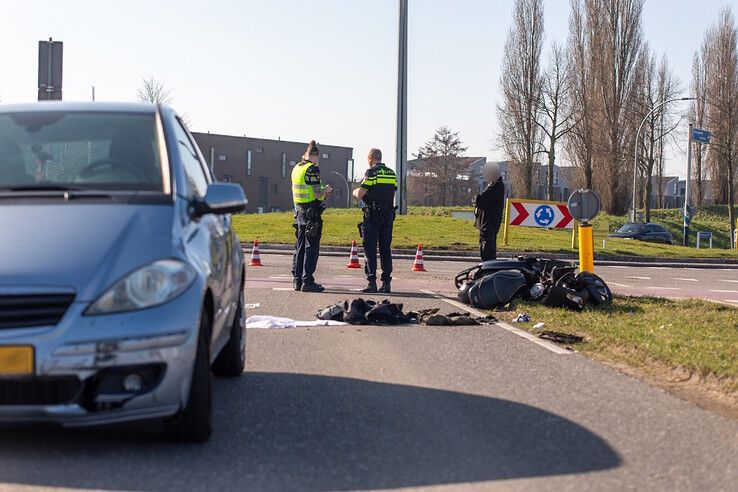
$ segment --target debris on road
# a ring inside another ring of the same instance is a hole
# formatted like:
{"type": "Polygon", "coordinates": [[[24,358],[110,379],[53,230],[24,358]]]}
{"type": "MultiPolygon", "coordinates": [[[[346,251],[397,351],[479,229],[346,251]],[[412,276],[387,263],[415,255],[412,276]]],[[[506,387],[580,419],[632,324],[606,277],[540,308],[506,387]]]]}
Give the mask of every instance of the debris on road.
{"type": "Polygon", "coordinates": [[[545,323],[543,322],[538,322],[540,323],[536,323],[533,327],[534,329],[541,330],[545,327],[545,323]]]}
{"type": "Polygon", "coordinates": [[[255,309],[260,307],[260,303],[248,303],[244,305],[245,309],[255,309]]]}
{"type": "Polygon", "coordinates": [[[348,324],[340,321],[326,320],[318,320],[304,321],[265,315],[254,315],[246,319],[246,328],[265,329],[281,329],[303,327],[328,326],[342,326],[348,324]]]}
{"type": "Polygon", "coordinates": [[[498,320],[492,316],[480,317],[473,317],[467,312],[460,313],[456,312],[445,315],[439,313],[440,309],[435,308],[418,311],[419,322],[431,326],[462,326],[471,325],[494,324],[498,320]]]}
{"type": "Polygon", "coordinates": [[[514,323],[526,323],[530,321],[531,320],[530,316],[526,313],[520,313],[511,321],[514,323]]]}
{"type": "Polygon", "coordinates": [[[329,306],[315,314],[319,320],[329,320],[342,321],[356,325],[378,325],[425,324],[431,326],[454,326],[492,324],[498,321],[493,316],[473,317],[467,312],[459,313],[439,314],[440,308],[427,309],[416,312],[403,312],[403,304],[391,303],[386,299],[380,302],[360,298],[329,306]]]}
{"type": "Polygon", "coordinates": [[[386,299],[379,302],[359,298],[349,301],[347,300],[342,303],[331,305],[317,313],[316,317],[321,320],[327,320],[342,321],[350,324],[359,325],[393,325],[413,323],[417,323],[417,314],[412,312],[408,313],[403,313],[403,304],[391,303],[386,299]]]}
{"type": "Polygon", "coordinates": [[[573,344],[580,343],[584,341],[584,337],[576,335],[566,333],[551,331],[544,331],[538,335],[539,338],[544,339],[555,342],[561,344],[573,344]]]}

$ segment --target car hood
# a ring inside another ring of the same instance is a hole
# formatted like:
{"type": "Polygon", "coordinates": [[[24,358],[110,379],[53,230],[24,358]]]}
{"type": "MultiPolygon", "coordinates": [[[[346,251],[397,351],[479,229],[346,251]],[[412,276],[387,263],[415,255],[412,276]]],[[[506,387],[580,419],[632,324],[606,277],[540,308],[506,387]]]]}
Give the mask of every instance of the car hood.
{"type": "Polygon", "coordinates": [[[173,206],[169,205],[91,204],[51,204],[0,205],[0,289],[16,288],[40,291],[44,289],[73,289],[76,293],[76,301],[93,301],[115,282],[127,274],[152,261],[172,257],[172,222],[173,206]]]}

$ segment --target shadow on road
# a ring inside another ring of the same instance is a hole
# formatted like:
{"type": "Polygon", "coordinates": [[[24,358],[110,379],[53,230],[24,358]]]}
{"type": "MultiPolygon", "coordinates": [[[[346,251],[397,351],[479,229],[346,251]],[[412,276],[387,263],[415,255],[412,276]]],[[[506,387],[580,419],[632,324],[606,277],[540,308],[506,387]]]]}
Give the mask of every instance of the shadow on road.
{"type": "Polygon", "coordinates": [[[215,399],[215,422],[212,440],[202,445],[177,445],[161,442],[156,433],[156,426],[75,430],[28,428],[0,430],[0,482],[72,487],[141,490],[224,490],[357,489],[431,485],[580,473],[614,468],[622,462],[615,451],[601,438],[573,422],[534,407],[504,400],[447,391],[335,377],[278,373],[247,373],[242,379],[217,381],[215,399]]]}

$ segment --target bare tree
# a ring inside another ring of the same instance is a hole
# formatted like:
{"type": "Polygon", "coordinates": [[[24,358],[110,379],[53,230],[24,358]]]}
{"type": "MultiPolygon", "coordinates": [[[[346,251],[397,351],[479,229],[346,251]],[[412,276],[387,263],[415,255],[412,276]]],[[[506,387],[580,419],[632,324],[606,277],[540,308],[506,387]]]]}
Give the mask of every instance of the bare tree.
{"type": "Polygon", "coordinates": [[[601,156],[603,164],[601,190],[605,207],[610,213],[621,213],[626,209],[628,188],[626,176],[628,149],[632,149],[636,132],[632,119],[633,104],[637,101],[635,94],[638,90],[636,73],[642,46],[642,19],[643,0],[586,0],[588,29],[592,34],[594,52],[597,56],[593,57],[595,74],[600,83],[598,95],[602,105],[602,129],[601,156]]]}
{"type": "Polygon", "coordinates": [[[728,7],[721,10],[717,23],[706,33],[706,42],[710,47],[707,59],[707,119],[708,127],[713,134],[710,145],[708,164],[721,203],[728,203],[728,209],[731,232],[735,226],[735,178],[738,153],[738,35],[732,10],[728,7]]]}
{"type": "MultiPolygon", "coordinates": [[[[704,128],[707,120],[707,63],[709,46],[706,39],[699,50],[693,55],[691,79],[690,96],[695,99],[691,102],[690,113],[690,120],[694,123],[697,128],[704,128]]],[[[706,146],[698,144],[694,150],[694,174],[696,198],[694,203],[698,206],[703,204],[705,200],[704,179],[705,173],[704,164],[708,150],[706,146]]]]}
{"type": "Polygon", "coordinates": [[[152,76],[142,78],[142,84],[138,91],[137,95],[140,102],[148,102],[158,104],[164,104],[168,105],[172,103],[171,91],[167,89],[164,83],[156,79],[152,76]]]}
{"type": "Polygon", "coordinates": [[[420,148],[415,157],[425,160],[425,165],[422,172],[433,174],[433,183],[441,197],[442,205],[448,205],[449,195],[455,191],[459,176],[468,175],[469,171],[466,161],[460,158],[467,149],[463,145],[458,132],[453,132],[443,125],[436,132],[433,137],[420,148]]]}
{"type": "Polygon", "coordinates": [[[642,139],[639,143],[640,150],[639,161],[641,173],[644,178],[643,182],[642,205],[645,209],[645,220],[650,222],[654,171],[656,172],[657,188],[657,206],[661,206],[663,202],[663,142],[666,137],[674,132],[678,125],[674,111],[674,103],[669,101],[677,97],[679,92],[678,83],[668,63],[668,59],[664,55],[657,69],[656,55],[651,53],[647,45],[644,45],[643,52],[641,57],[639,78],[640,84],[640,92],[637,98],[639,111],[633,111],[639,123],[645,118],[646,121],[643,128],[642,139]]]}
{"type": "Polygon", "coordinates": [[[556,147],[559,141],[571,131],[575,124],[571,101],[572,85],[571,75],[565,53],[559,45],[554,42],[549,57],[549,65],[542,79],[541,92],[539,100],[543,121],[538,123],[545,136],[546,143],[543,144],[543,151],[548,157],[547,182],[547,200],[554,200],[554,167],[556,160],[556,147]]]}
{"type": "Polygon", "coordinates": [[[593,66],[593,59],[595,55],[592,48],[594,43],[594,31],[588,28],[587,12],[582,0],[571,0],[571,10],[569,22],[569,33],[567,51],[569,62],[572,90],[571,107],[575,117],[575,123],[565,139],[565,149],[572,163],[581,169],[583,176],[583,184],[588,189],[593,189],[596,127],[596,117],[599,100],[596,99],[597,83],[593,66]]]}
{"type": "MultiPolygon", "coordinates": [[[[668,102],[679,97],[682,93],[679,80],[674,74],[667,57],[663,54],[657,75],[657,100],[663,104],[658,111],[659,121],[655,132],[656,140],[653,145],[659,145],[656,159],[656,174],[659,185],[657,191],[657,202],[658,208],[663,208],[664,202],[664,189],[662,185],[665,167],[664,160],[664,141],[675,132],[683,120],[683,115],[675,110],[675,102],[668,102]]],[[[650,201],[648,201],[646,212],[647,220],[650,220],[650,201]]]]}
{"type": "Polygon", "coordinates": [[[515,0],[513,16],[513,25],[508,32],[505,48],[501,79],[502,93],[502,104],[497,106],[497,116],[499,127],[498,142],[511,162],[510,170],[515,194],[525,197],[532,197],[534,186],[534,158],[540,147],[541,134],[540,127],[541,111],[539,101],[541,86],[541,73],[540,60],[544,38],[543,9],[543,0],[515,0]]]}

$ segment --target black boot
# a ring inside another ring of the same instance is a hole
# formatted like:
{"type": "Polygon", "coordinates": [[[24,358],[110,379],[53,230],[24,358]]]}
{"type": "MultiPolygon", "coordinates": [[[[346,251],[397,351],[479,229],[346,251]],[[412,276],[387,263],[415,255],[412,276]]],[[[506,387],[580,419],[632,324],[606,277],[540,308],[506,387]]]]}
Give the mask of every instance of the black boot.
{"type": "Polygon", "coordinates": [[[377,285],[375,280],[371,280],[370,282],[369,280],[367,287],[361,290],[362,293],[377,293],[378,291],[377,285]]]}
{"type": "Polygon", "coordinates": [[[304,284],[302,286],[302,292],[322,292],[326,289],[321,285],[314,282],[313,282],[312,283],[304,284]]]}
{"type": "Polygon", "coordinates": [[[381,286],[378,290],[378,292],[383,293],[391,293],[391,285],[390,281],[383,281],[381,286]]]}
{"type": "Polygon", "coordinates": [[[300,279],[293,279],[293,287],[295,291],[301,291],[302,287],[302,280],[300,279]]]}

